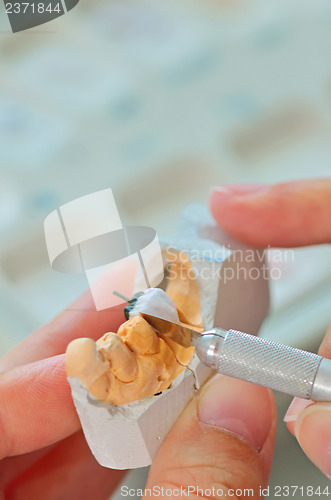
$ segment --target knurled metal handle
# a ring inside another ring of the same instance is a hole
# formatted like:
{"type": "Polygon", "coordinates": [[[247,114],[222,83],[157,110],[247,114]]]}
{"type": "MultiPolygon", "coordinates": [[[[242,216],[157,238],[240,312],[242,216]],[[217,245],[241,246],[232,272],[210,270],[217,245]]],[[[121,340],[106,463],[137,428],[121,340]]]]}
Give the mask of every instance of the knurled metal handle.
{"type": "Polygon", "coordinates": [[[310,398],[315,377],[322,358],[321,356],[265,339],[233,330],[226,332],[219,330],[220,336],[218,336],[218,330],[214,329],[206,335],[204,341],[207,346],[207,337],[214,338],[212,345],[207,356],[209,365],[215,367],[220,373],[244,380],[292,395],[307,399],[310,398]]]}

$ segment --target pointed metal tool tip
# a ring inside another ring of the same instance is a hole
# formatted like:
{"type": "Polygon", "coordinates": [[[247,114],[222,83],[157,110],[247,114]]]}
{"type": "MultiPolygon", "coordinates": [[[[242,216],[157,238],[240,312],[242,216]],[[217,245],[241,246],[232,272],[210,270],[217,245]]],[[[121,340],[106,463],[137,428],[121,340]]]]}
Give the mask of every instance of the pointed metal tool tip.
{"type": "Polygon", "coordinates": [[[157,330],[161,323],[162,326],[162,330],[166,331],[170,329],[173,324],[190,334],[190,345],[195,346],[197,338],[201,336],[201,333],[194,330],[178,323],[175,323],[163,318],[147,314],[148,313],[142,313],[143,317],[149,322],[151,326],[157,330]]]}
{"type": "Polygon", "coordinates": [[[127,297],[119,292],[115,290],[114,289],[113,294],[124,300],[128,302],[130,302],[131,299],[127,297]]]}

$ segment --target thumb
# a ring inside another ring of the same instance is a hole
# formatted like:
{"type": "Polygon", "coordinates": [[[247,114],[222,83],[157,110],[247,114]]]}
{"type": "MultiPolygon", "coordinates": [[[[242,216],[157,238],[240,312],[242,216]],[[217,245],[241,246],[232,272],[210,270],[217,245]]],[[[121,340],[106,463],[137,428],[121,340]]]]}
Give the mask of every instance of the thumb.
{"type": "Polygon", "coordinates": [[[331,226],[330,222],[331,208],[331,178],[327,179],[305,180],[282,183],[270,186],[266,185],[227,185],[215,188],[211,194],[210,201],[211,211],[215,219],[222,228],[236,238],[252,246],[261,247],[273,246],[280,247],[287,247],[326,243],[331,242],[331,226]]]}
{"type": "Polygon", "coordinates": [[[269,390],[243,381],[217,374],[203,388],[199,395],[191,400],[163,443],[152,464],[146,486],[145,498],[158,494],[170,498],[185,496],[192,498],[219,498],[225,496],[261,498],[261,489],[267,485],[271,467],[276,425],[276,411],[273,395],[269,390]],[[249,494],[243,490],[250,490],[249,494]]]}

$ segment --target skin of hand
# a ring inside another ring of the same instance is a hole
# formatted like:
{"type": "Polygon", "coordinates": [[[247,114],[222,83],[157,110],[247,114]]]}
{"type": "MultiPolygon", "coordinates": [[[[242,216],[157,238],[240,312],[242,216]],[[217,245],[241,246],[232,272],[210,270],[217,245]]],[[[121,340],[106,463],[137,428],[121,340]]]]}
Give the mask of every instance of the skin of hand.
{"type": "MultiPolygon", "coordinates": [[[[71,340],[82,336],[82,331],[88,330],[90,337],[96,339],[108,331],[117,329],[122,321],[122,308],[115,308],[108,311],[93,311],[92,298],[87,294],[79,300],[81,306],[65,311],[49,324],[33,334],[0,361],[0,456],[2,460],[0,472],[0,498],[7,499],[33,498],[33,500],[66,498],[84,500],[92,497],[97,500],[107,499],[123,477],[124,472],[105,469],[97,464],[86,445],[72,401],[69,387],[65,374],[63,353],[71,340]]],[[[175,494],[166,498],[175,498],[179,488],[190,488],[189,498],[219,498],[221,494],[242,497],[238,489],[251,488],[255,491],[251,498],[260,499],[259,488],[267,485],[271,467],[276,425],[276,412],[274,399],[270,390],[216,374],[189,403],[164,441],[151,466],[146,488],[154,487],[172,489],[175,494]]],[[[281,187],[224,186],[224,190],[211,194],[211,208],[214,216],[225,229],[249,243],[258,246],[277,245],[277,235],[280,245],[299,245],[331,240],[331,235],[326,233],[326,226],[317,224],[323,234],[318,234],[310,212],[313,205],[318,217],[322,212],[321,204],[330,212],[331,181],[304,183],[286,184],[281,187]],[[301,192],[309,198],[312,204],[302,203],[301,192]],[[295,222],[295,212],[303,209],[300,221],[295,222]],[[329,183],[329,198],[326,194],[325,182],[329,183]],[[288,209],[292,210],[293,218],[288,220],[288,209]],[[300,227],[305,229],[304,239],[300,227]],[[247,233],[246,224],[252,229],[247,233]],[[275,225],[275,233],[269,228],[275,225]],[[297,244],[293,238],[297,232],[297,244]]]]}
{"type": "MultiPolygon", "coordinates": [[[[264,185],[227,185],[213,189],[210,199],[210,205],[212,213],[217,222],[229,233],[246,243],[258,247],[284,247],[331,243],[331,178],[289,182],[272,186],[264,185]]],[[[331,457],[329,451],[331,447],[331,403],[316,403],[294,398],[285,418],[289,430],[297,439],[309,459],[331,480],[331,457]]],[[[331,324],[319,349],[319,354],[327,358],[331,358],[331,324]]]]}

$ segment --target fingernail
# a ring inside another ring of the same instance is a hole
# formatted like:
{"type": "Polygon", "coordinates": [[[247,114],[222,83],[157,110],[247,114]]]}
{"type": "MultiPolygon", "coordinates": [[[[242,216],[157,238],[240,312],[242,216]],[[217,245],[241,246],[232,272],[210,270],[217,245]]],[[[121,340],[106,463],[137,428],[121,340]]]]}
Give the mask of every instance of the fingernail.
{"type": "Polygon", "coordinates": [[[260,184],[226,184],[219,186],[214,186],[212,189],[212,193],[219,194],[225,194],[225,193],[237,195],[248,195],[257,193],[264,190],[268,188],[268,185],[260,184]]]}
{"type": "Polygon", "coordinates": [[[268,391],[264,388],[226,376],[216,375],[202,390],[199,403],[199,415],[200,421],[206,424],[230,433],[245,441],[258,451],[260,451],[264,443],[270,428],[273,417],[273,407],[271,397],[268,391]]]}
{"type": "Polygon", "coordinates": [[[284,417],[284,422],[286,423],[295,421],[300,413],[307,407],[314,403],[310,400],[307,400],[295,397],[292,401],[284,417]]]}
{"type": "Polygon", "coordinates": [[[305,410],[298,418],[295,427],[295,434],[303,450],[311,461],[331,480],[331,405],[327,403],[323,403],[321,404],[314,404],[305,410]]]}

